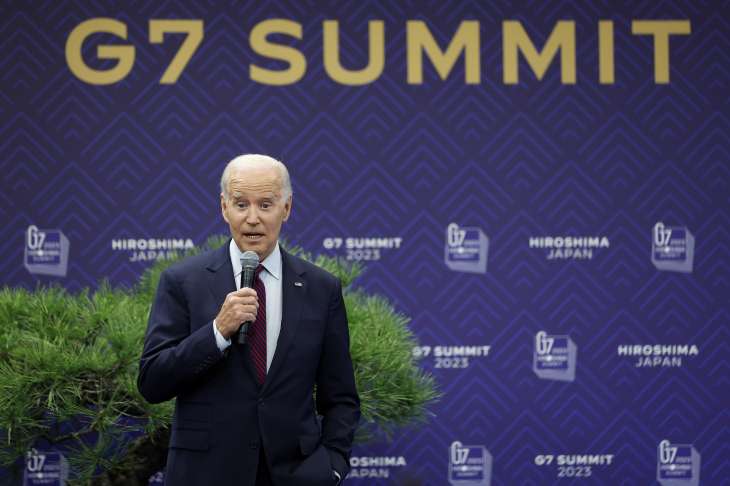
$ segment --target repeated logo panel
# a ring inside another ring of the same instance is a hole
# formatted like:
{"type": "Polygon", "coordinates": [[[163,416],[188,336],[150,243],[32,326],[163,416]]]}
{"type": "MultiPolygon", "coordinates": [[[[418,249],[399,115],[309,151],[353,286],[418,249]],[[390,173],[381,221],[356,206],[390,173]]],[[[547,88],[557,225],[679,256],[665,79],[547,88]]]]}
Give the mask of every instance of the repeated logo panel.
{"type": "MultiPolygon", "coordinates": [[[[311,251],[364,262],[368,270],[357,285],[389,297],[420,339],[414,351],[444,393],[429,422],[354,450],[350,485],[730,484],[727,448],[730,293],[730,53],[726,5],[721,2],[347,2],[11,2],[0,4],[0,152],[1,284],[26,287],[55,282],[75,291],[106,278],[122,286],[134,282],[148,263],[227,231],[219,211],[219,177],[225,163],[239,153],[268,153],[288,163],[294,186],[293,216],[283,229],[286,239],[311,251]],[[539,57],[519,56],[516,85],[504,81],[511,71],[504,56],[517,37],[505,34],[504,21],[517,21],[538,51],[554,40],[567,53],[568,41],[551,33],[572,23],[575,33],[575,84],[565,83],[567,59],[558,53],[538,80],[539,57]],[[340,67],[360,71],[369,65],[368,21],[383,20],[383,70],[371,82],[351,87],[333,77],[325,62],[324,20],[338,20],[340,67]],[[78,55],[89,70],[129,70],[116,81],[95,85],[78,78],[67,59],[67,39],[81,23],[104,16],[124,26],[126,34],[96,33],[85,39],[78,55]],[[159,83],[188,34],[166,31],[161,42],[151,42],[152,19],[198,19],[205,34],[173,84],[159,83]],[[416,21],[425,25],[444,56],[450,43],[464,42],[450,72],[432,51],[422,59],[422,83],[409,85],[416,21]],[[254,46],[251,33],[276,18],[301,26],[301,34],[270,34],[268,42],[285,44],[301,54],[277,61],[254,46]],[[650,20],[672,21],[666,57],[654,53],[662,35],[640,34],[650,20]],[[285,85],[255,81],[252,68],[292,73],[285,85]],[[133,49],[132,62],[97,56],[102,44],[133,49]],[[656,82],[660,63],[665,62],[669,83],[656,82]],[[610,46],[614,81],[604,83],[610,46]],[[467,82],[476,62],[479,81],[467,82]]],[[[36,473],[44,454],[33,450],[28,459],[36,473]]]]}

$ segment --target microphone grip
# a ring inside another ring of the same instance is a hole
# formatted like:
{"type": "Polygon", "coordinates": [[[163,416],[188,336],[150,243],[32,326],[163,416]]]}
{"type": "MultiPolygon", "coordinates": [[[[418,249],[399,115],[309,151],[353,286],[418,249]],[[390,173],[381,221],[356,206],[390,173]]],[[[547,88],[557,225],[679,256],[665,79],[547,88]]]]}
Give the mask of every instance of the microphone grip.
{"type": "MultiPolygon", "coordinates": [[[[246,252],[252,254],[254,260],[246,262],[246,261],[242,259],[241,288],[252,288],[255,276],[255,272],[258,262],[258,258],[254,252],[246,252]]],[[[252,321],[242,323],[237,332],[237,342],[242,345],[247,342],[248,332],[250,325],[252,321]]]]}
{"type": "Polygon", "coordinates": [[[249,327],[251,323],[250,321],[242,324],[239,328],[237,332],[237,340],[238,344],[244,344],[247,342],[248,332],[249,327]]]}

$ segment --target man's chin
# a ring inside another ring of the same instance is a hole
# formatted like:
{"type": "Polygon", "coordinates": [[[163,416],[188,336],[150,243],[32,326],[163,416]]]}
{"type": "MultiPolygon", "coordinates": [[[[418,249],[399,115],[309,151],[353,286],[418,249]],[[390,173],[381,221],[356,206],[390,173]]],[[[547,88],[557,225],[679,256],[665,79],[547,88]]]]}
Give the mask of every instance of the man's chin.
{"type": "Polygon", "coordinates": [[[238,240],[237,245],[242,252],[253,251],[262,259],[267,251],[267,247],[266,242],[262,239],[256,241],[252,241],[248,239],[242,240],[244,241],[238,240]]]}

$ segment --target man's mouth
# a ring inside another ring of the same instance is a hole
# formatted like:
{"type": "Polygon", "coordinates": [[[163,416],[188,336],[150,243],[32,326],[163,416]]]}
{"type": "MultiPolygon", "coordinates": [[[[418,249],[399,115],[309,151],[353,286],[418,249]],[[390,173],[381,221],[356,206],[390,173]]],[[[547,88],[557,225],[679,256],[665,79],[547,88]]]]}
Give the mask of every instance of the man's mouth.
{"type": "Polygon", "coordinates": [[[256,241],[261,239],[265,235],[258,233],[245,233],[244,235],[248,241],[256,241]]]}

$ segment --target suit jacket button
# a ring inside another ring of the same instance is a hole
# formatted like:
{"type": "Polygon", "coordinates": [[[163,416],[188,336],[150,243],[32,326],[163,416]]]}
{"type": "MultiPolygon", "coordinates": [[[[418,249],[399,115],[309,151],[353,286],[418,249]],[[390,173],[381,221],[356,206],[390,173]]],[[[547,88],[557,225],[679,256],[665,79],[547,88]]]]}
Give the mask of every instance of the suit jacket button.
{"type": "Polygon", "coordinates": [[[251,441],[249,444],[250,449],[255,450],[258,448],[258,442],[256,441],[251,441]]]}

